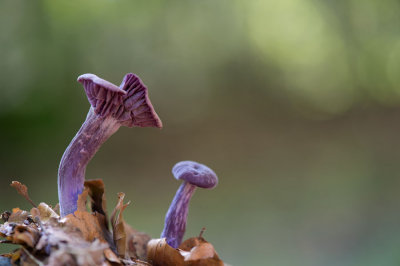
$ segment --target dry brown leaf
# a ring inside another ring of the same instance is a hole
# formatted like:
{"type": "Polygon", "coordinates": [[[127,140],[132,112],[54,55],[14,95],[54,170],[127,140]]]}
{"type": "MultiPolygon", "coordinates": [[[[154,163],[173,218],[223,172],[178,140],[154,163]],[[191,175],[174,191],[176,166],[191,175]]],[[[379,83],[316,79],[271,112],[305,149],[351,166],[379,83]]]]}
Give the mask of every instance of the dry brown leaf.
{"type": "Polygon", "coordinates": [[[160,239],[154,239],[150,240],[147,246],[147,258],[148,262],[155,266],[174,266],[172,265],[180,266],[184,266],[184,258],[177,249],[175,249],[168,245],[165,238],[160,239]]]}
{"type": "Polygon", "coordinates": [[[11,215],[9,216],[8,221],[10,223],[22,223],[28,218],[29,214],[27,211],[22,210],[18,208],[13,208],[12,211],[11,215]]]}
{"type": "Polygon", "coordinates": [[[126,205],[123,202],[125,195],[125,194],[121,192],[119,193],[118,194],[118,202],[112,213],[111,218],[111,222],[113,230],[113,237],[115,245],[116,245],[117,253],[119,256],[127,258],[126,253],[126,235],[123,217],[122,216],[124,209],[129,205],[129,201],[126,205]]]}
{"type": "Polygon", "coordinates": [[[33,205],[33,207],[37,207],[36,206],[32,200],[30,198],[28,194],[28,190],[26,186],[26,185],[23,184],[17,181],[12,181],[12,183],[10,185],[16,189],[18,193],[24,197],[27,201],[33,205]]]}
{"type": "Polygon", "coordinates": [[[32,207],[34,208],[31,208],[30,212],[31,216],[35,219],[40,219],[40,210],[39,212],[38,208],[32,207]]]}
{"type": "Polygon", "coordinates": [[[91,206],[92,212],[97,212],[104,215],[106,218],[107,223],[108,223],[108,219],[106,209],[105,191],[105,187],[103,181],[100,179],[96,179],[92,180],[89,180],[85,181],[84,186],[89,189],[89,195],[91,199],[91,206]]]}
{"type": "MultiPolygon", "coordinates": [[[[78,198],[77,207],[77,211],[61,219],[57,213],[47,204],[42,203],[37,207],[31,209],[30,213],[16,208],[11,212],[3,213],[3,217],[6,222],[0,225],[0,236],[7,238],[2,242],[20,244],[22,247],[12,254],[13,261],[19,265],[34,265],[38,264],[49,265],[142,265],[150,265],[122,255],[122,259],[115,254],[112,249],[114,242],[110,232],[107,227],[104,196],[104,184],[100,181],[95,182],[90,182],[88,186],[78,198]],[[91,197],[93,214],[88,212],[86,206],[86,200],[89,193],[91,197]],[[105,240],[109,237],[109,243],[105,240]]],[[[122,213],[126,206],[122,203],[115,218],[115,225],[123,225],[125,229],[125,223],[122,218],[122,213]]],[[[136,237],[140,233],[132,229],[127,233],[136,237]]]]}
{"type": "Polygon", "coordinates": [[[198,266],[203,265],[218,266],[222,266],[225,264],[220,259],[214,248],[212,244],[208,242],[202,237],[203,229],[199,237],[193,237],[186,240],[178,247],[181,249],[181,253],[184,257],[185,262],[185,266],[188,265],[194,265],[198,266]]]}
{"type": "Polygon", "coordinates": [[[183,242],[179,248],[180,249],[175,249],[168,245],[165,238],[161,239],[152,239],[148,244],[147,251],[148,261],[155,266],[160,265],[170,266],[174,265],[193,266],[204,266],[208,265],[213,266],[223,266],[224,264],[222,260],[220,260],[212,244],[208,242],[201,237],[193,237],[183,242]]]}
{"type": "Polygon", "coordinates": [[[27,246],[33,248],[39,238],[39,232],[38,230],[28,226],[24,225],[16,225],[14,229],[14,232],[12,236],[12,242],[16,244],[26,245],[27,246]]]}
{"type": "Polygon", "coordinates": [[[147,244],[150,238],[147,234],[139,232],[128,225],[123,219],[123,212],[128,205],[123,203],[124,193],[118,193],[119,199],[117,205],[114,210],[111,219],[113,236],[108,228],[107,215],[105,208],[104,183],[100,180],[90,180],[85,185],[86,189],[78,196],[77,208],[75,212],[61,219],[54,209],[42,202],[38,207],[32,208],[29,212],[16,208],[11,212],[5,212],[2,216],[5,223],[0,225],[0,236],[6,238],[1,242],[20,244],[21,248],[9,255],[17,265],[23,265],[76,265],[133,265],[152,266],[143,260],[146,256],[147,244]],[[92,214],[87,210],[86,203],[88,195],[90,195],[92,214]]]}
{"type": "Polygon", "coordinates": [[[124,221],[124,226],[125,230],[127,243],[126,246],[126,251],[128,256],[142,260],[146,259],[147,255],[147,244],[151,239],[151,238],[148,234],[141,232],[138,231],[134,229],[129,225],[125,222],[124,221]]]}
{"type": "Polygon", "coordinates": [[[212,244],[210,243],[202,243],[197,246],[193,247],[190,251],[187,252],[187,255],[184,255],[185,259],[185,261],[193,260],[206,259],[210,258],[214,258],[215,254],[215,250],[212,244]]]}
{"type": "Polygon", "coordinates": [[[41,202],[37,208],[32,208],[30,212],[33,217],[35,217],[39,216],[41,222],[46,222],[51,218],[59,218],[59,216],[50,206],[45,203],[41,202]]]}
{"type": "Polygon", "coordinates": [[[109,262],[114,263],[121,263],[121,261],[115,253],[109,248],[108,248],[104,250],[104,255],[109,262]]]}
{"type": "Polygon", "coordinates": [[[96,213],[92,214],[86,211],[86,201],[89,191],[90,190],[86,189],[78,196],[77,211],[74,212],[74,214],[70,214],[65,217],[65,224],[72,227],[78,228],[82,233],[83,238],[88,241],[91,242],[98,239],[102,242],[107,242],[102,233],[103,231],[96,213]]]}
{"type": "Polygon", "coordinates": [[[91,201],[91,209],[97,219],[102,231],[102,234],[104,238],[110,246],[113,251],[116,251],[115,243],[114,243],[112,234],[109,229],[108,215],[107,214],[106,208],[105,189],[103,181],[100,178],[95,180],[91,180],[85,181],[85,188],[87,188],[91,201]]]}
{"type": "Polygon", "coordinates": [[[113,237],[117,252],[120,257],[126,258],[141,259],[145,259],[147,255],[147,244],[151,237],[144,233],[138,231],[134,229],[123,220],[123,212],[129,203],[125,204],[123,202],[125,195],[124,193],[118,193],[118,202],[112,214],[111,218],[111,222],[113,230],[113,237]]]}
{"type": "Polygon", "coordinates": [[[204,238],[200,237],[192,237],[182,242],[178,248],[185,251],[189,251],[194,247],[199,245],[204,242],[207,242],[204,238]]]}

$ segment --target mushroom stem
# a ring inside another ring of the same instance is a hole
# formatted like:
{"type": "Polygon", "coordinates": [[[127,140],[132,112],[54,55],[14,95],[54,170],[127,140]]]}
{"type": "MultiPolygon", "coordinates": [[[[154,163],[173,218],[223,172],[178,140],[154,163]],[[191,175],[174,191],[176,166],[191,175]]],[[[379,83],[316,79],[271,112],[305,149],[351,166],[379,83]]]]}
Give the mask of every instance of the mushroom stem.
{"type": "Polygon", "coordinates": [[[185,232],[190,200],[195,191],[196,186],[191,184],[187,182],[183,182],[177,191],[173,200],[166,215],[164,228],[161,234],[161,238],[166,238],[167,243],[174,248],[178,248],[182,241],[185,232]]]}
{"type": "Polygon", "coordinates": [[[58,184],[60,208],[61,217],[74,212],[77,208],[77,203],[78,195],[82,193],[84,186],[86,166],[103,143],[120,128],[120,123],[112,117],[105,117],[95,114],[93,107],[91,107],[84,123],[63,154],[60,164],[58,174],[58,184]]]}

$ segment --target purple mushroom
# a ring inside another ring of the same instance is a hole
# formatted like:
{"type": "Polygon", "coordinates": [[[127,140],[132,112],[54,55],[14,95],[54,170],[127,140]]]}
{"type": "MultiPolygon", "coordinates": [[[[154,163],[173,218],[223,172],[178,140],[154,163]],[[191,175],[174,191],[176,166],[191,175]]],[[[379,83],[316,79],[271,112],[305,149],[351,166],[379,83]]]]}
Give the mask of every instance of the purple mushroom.
{"type": "Polygon", "coordinates": [[[212,189],[218,184],[218,177],[211,169],[204,165],[193,161],[183,161],[178,163],[173,167],[172,172],[175,178],[178,180],[180,179],[184,181],[178,189],[166,215],[164,228],[160,238],[166,238],[167,243],[172,247],[176,248],[181,244],[183,236],[185,232],[187,218],[189,206],[189,202],[197,187],[212,189]]]}
{"type": "Polygon", "coordinates": [[[78,82],[82,83],[91,106],[88,113],[85,121],[78,132],[69,145],[63,155],[60,164],[58,174],[58,188],[60,207],[60,212],[62,217],[74,212],[77,208],[77,203],[78,195],[82,193],[84,185],[86,166],[103,143],[122,126],[133,127],[162,127],[162,123],[155,111],[149,99],[147,88],[135,74],[129,73],[124,78],[119,87],[92,74],[85,74],[78,77],[78,82]]]}

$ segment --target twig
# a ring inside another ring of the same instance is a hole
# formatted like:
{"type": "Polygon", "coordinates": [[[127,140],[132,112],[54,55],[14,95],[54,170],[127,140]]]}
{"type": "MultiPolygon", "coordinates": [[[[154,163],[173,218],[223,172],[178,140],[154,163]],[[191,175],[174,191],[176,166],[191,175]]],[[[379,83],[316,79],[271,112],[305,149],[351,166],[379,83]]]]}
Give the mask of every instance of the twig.
{"type": "Polygon", "coordinates": [[[204,226],[201,230],[199,235],[198,238],[201,238],[206,229],[204,226]]]}
{"type": "Polygon", "coordinates": [[[36,208],[37,206],[30,198],[28,194],[28,190],[26,186],[26,185],[23,184],[17,181],[12,181],[11,186],[15,188],[20,195],[21,195],[30,203],[36,208]]]}
{"type": "Polygon", "coordinates": [[[22,246],[23,247],[21,247],[24,252],[30,257],[30,259],[34,260],[32,261],[34,262],[38,265],[40,266],[44,266],[44,264],[35,258],[26,248],[22,246]]]}

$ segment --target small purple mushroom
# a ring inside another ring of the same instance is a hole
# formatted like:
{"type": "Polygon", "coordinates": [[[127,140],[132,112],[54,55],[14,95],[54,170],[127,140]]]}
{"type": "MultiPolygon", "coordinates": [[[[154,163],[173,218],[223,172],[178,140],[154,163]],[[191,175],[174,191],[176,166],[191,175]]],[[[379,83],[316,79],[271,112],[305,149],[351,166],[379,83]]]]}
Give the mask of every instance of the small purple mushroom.
{"type": "Polygon", "coordinates": [[[166,238],[167,243],[172,247],[176,248],[181,244],[183,236],[185,232],[189,206],[189,202],[197,187],[212,189],[218,184],[218,177],[211,169],[204,165],[193,161],[183,161],[178,163],[173,167],[172,172],[175,178],[178,180],[180,179],[184,181],[178,189],[166,215],[164,228],[160,238],[166,238]]]}
{"type": "Polygon", "coordinates": [[[63,154],[60,164],[58,174],[58,187],[61,218],[73,212],[77,209],[77,203],[78,195],[82,193],[84,185],[86,166],[103,143],[122,126],[133,127],[162,127],[162,123],[155,111],[149,99],[147,88],[135,74],[129,73],[124,78],[120,87],[100,78],[93,74],[85,74],[78,77],[78,82],[82,83],[91,106],[84,123],[63,154]]]}

